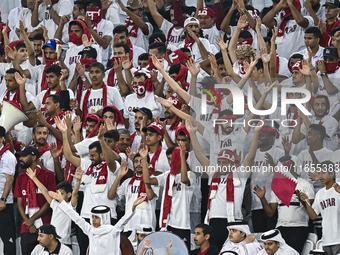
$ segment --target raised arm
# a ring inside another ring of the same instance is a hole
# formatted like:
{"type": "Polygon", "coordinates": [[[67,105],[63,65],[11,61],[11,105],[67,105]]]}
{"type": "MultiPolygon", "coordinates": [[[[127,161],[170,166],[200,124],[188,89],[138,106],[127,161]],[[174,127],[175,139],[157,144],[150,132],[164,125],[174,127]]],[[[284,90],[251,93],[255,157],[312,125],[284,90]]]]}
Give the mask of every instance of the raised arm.
{"type": "Polygon", "coordinates": [[[71,150],[67,136],[67,132],[68,128],[65,124],[64,125],[58,116],[56,117],[55,118],[55,122],[59,130],[62,132],[63,148],[64,155],[66,160],[76,167],[80,167],[81,161],[81,159],[77,157],[74,156],[71,150]]]}
{"type": "Polygon", "coordinates": [[[163,76],[165,80],[174,91],[175,92],[187,102],[191,101],[190,100],[190,94],[181,88],[177,82],[172,79],[166,71],[165,71],[162,63],[164,63],[164,58],[161,64],[155,55],[152,56],[152,61],[154,65],[160,72],[163,76]]]}
{"type": "Polygon", "coordinates": [[[237,8],[237,0],[233,0],[232,4],[227,14],[223,20],[220,26],[220,29],[229,35],[231,34],[231,28],[229,24],[232,16],[234,12],[237,8]]]}
{"type": "MultiPolygon", "coordinates": [[[[154,185],[158,186],[158,182],[157,178],[153,177],[154,178],[150,178],[149,170],[144,164],[142,168],[143,176],[143,180],[145,184],[154,185]]],[[[146,144],[141,143],[139,147],[138,151],[142,157],[148,157],[146,156],[148,153],[148,148],[146,144]]]]}
{"type": "Polygon", "coordinates": [[[280,11],[281,11],[283,4],[286,0],[282,0],[274,7],[264,16],[262,20],[263,24],[264,24],[271,29],[275,26],[277,26],[277,23],[275,19],[274,18],[276,14],[280,11]]]}
{"type": "Polygon", "coordinates": [[[122,163],[118,172],[118,174],[108,193],[107,195],[108,199],[113,199],[117,197],[118,197],[117,190],[120,183],[122,179],[127,173],[129,169],[127,167],[128,162],[127,160],[122,163]]]}
{"type": "Polygon", "coordinates": [[[74,187],[72,192],[71,203],[72,207],[76,207],[77,203],[78,192],[80,187],[82,176],[84,171],[82,171],[81,167],[77,167],[75,175],[73,174],[70,175],[74,177],[72,178],[76,178],[76,183],[74,187]]]}
{"type": "Polygon", "coordinates": [[[154,20],[159,28],[161,28],[162,24],[164,20],[164,19],[161,15],[157,10],[157,8],[153,0],[147,0],[148,5],[149,9],[150,12],[154,20]]]}
{"type": "Polygon", "coordinates": [[[242,15],[239,19],[237,25],[237,26],[232,37],[230,41],[228,50],[232,63],[235,63],[237,60],[236,52],[238,39],[240,33],[242,29],[248,25],[247,21],[247,17],[246,15],[242,15]]]}
{"type": "Polygon", "coordinates": [[[39,14],[38,13],[39,9],[39,5],[43,2],[42,1],[36,0],[35,5],[32,12],[31,22],[31,26],[34,27],[38,26],[40,22],[39,17],[38,19],[39,14]]]}
{"type": "Polygon", "coordinates": [[[21,37],[23,38],[27,49],[28,58],[31,65],[34,66],[35,64],[35,55],[33,47],[31,42],[28,37],[24,27],[23,21],[21,20],[19,20],[19,25],[21,37]]]}
{"type": "MultiPolygon", "coordinates": [[[[148,171],[148,169],[149,165],[147,161],[147,157],[148,153],[147,150],[143,149],[140,151],[139,152],[142,158],[142,171],[148,171]]],[[[144,183],[147,197],[148,200],[152,200],[155,196],[155,194],[152,188],[151,189],[151,184],[148,184],[144,183]]],[[[155,183],[154,179],[158,180],[155,178],[151,178],[153,183],[155,183]]]]}
{"type": "Polygon", "coordinates": [[[309,20],[302,16],[302,15],[296,8],[293,3],[293,0],[287,0],[288,5],[291,11],[293,17],[300,27],[301,26],[303,28],[307,28],[309,24],[309,20]]]}
{"type": "Polygon", "coordinates": [[[134,24],[135,25],[141,29],[144,34],[146,34],[148,30],[148,27],[146,23],[139,17],[132,12],[126,7],[124,5],[121,1],[122,0],[117,0],[117,2],[121,8],[122,11],[126,12],[126,14],[130,17],[134,24]]]}
{"type": "Polygon", "coordinates": [[[110,170],[110,171],[114,173],[116,171],[116,167],[117,167],[115,158],[117,158],[117,154],[107,145],[104,139],[104,133],[106,132],[104,124],[103,126],[102,124],[99,128],[98,138],[102,149],[102,152],[104,156],[104,158],[110,170]]]}
{"type": "Polygon", "coordinates": [[[265,196],[266,192],[266,189],[264,185],[263,188],[261,188],[257,185],[256,185],[253,190],[253,193],[257,195],[260,198],[263,208],[268,216],[271,217],[273,216],[277,208],[278,204],[279,203],[268,203],[265,196]]]}
{"type": "Polygon", "coordinates": [[[26,174],[30,177],[29,178],[33,180],[35,184],[42,193],[44,196],[46,200],[49,204],[52,202],[52,198],[49,196],[47,188],[40,182],[36,176],[36,170],[31,170],[33,169],[29,168],[26,170],[26,174]]]}
{"type": "Polygon", "coordinates": [[[26,78],[24,74],[22,78],[19,73],[15,73],[15,77],[16,81],[19,85],[20,95],[20,102],[22,106],[23,111],[29,111],[35,109],[35,107],[32,101],[28,102],[26,97],[26,93],[25,88],[26,78]]]}
{"type": "Polygon", "coordinates": [[[181,141],[179,144],[180,148],[180,153],[181,163],[180,167],[181,175],[181,182],[189,186],[191,185],[190,181],[188,177],[188,168],[187,166],[185,154],[186,150],[184,142],[181,141]]]}

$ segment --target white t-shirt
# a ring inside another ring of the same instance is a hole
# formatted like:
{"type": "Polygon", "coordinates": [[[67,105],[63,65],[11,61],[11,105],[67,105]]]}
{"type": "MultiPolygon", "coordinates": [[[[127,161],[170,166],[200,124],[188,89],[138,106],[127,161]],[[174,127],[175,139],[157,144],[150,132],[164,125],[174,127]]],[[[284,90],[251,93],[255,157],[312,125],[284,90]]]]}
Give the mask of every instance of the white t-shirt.
{"type": "Polygon", "coordinates": [[[288,60],[286,58],[280,57],[279,58],[279,70],[278,74],[283,76],[290,77],[291,77],[292,74],[291,73],[288,68],[288,60]]]}
{"type": "Polygon", "coordinates": [[[27,32],[30,33],[39,28],[40,27],[40,23],[38,26],[34,27],[32,27],[31,22],[32,16],[32,12],[31,10],[27,8],[23,8],[20,12],[19,15],[15,28],[19,29],[20,22],[19,24],[20,19],[22,22],[23,20],[24,27],[27,28],[27,32]]]}
{"type": "MultiPolygon", "coordinates": [[[[3,194],[6,181],[6,174],[13,176],[15,175],[17,161],[14,155],[8,150],[2,154],[0,161],[0,192],[1,196],[3,194]]],[[[6,204],[13,204],[13,193],[11,188],[10,191],[7,197],[7,201],[6,204]]],[[[1,146],[0,150],[4,147],[2,146],[1,146]]]]}
{"type": "MultiPolygon", "coordinates": [[[[202,59],[200,51],[198,46],[196,42],[192,44],[191,51],[192,57],[195,61],[196,65],[197,65],[203,61],[205,59],[202,59]]],[[[207,51],[209,54],[209,52],[212,53],[211,45],[209,41],[207,39],[203,38],[199,38],[199,39],[207,51]]],[[[179,45],[178,48],[182,48],[184,47],[185,43],[183,40],[179,45]]]]}
{"type": "Polygon", "coordinates": [[[192,150],[188,152],[188,157],[186,161],[189,167],[189,169],[193,171],[196,175],[196,181],[192,184],[194,188],[193,193],[192,199],[190,205],[190,213],[194,212],[195,213],[201,213],[202,191],[201,193],[201,172],[197,171],[196,167],[201,167],[200,163],[196,157],[194,150],[192,150]]]}
{"type": "Polygon", "coordinates": [[[340,232],[340,218],[337,216],[340,215],[340,195],[333,187],[327,190],[326,187],[319,190],[316,195],[314,203],[313,203],[312,207],[316,214],[321,213],[323,230],[322,233],[322,246],[328,246],[338,244],[340,243],[340,238],[339,240],[340,232]]]}
{"type": "MultiPolygon", "coordinates": [[[[322,125],[325,127],[327,136],[325,138],[323,142],[324,147],[332,151],[336,151],[338,143],[337,137],[335,134],[338,123],[335,118],[332,117],[328,115],[322,118],[322,125]]],[[[300,132],[306,136],[308,131],[303,123],[301,126],[301,130],[300,132]]],[[[316,120],[316,117],[312,117],[314,118],[310,119],[311,124],[318,124],[321,122],[318,120],[316,120]]]]}
{"type": "Polygon", "coordinates": [[[162,30],[165,35],[168,42],[167,49],[174,51],[182,47],[179,47],[181,43],[184,39],[183,38],[184,33],[183,28],[173,28],[170,35],[168,37],[169,31],[173,26],[173,24],[164,18],[161,26],[160,30],[162,30]]]}
{"type": "Polygon", "coordinates": [[[105,19],[110,21],[112,22],[114,27],[115,27],[120,24],[120,20],[119,15],[120,15],[119,10],[120,9],[117,3],[113,2],[107,10],[106,14],[105,19]]]}
{"type": "MultiPolygon", "coordinates": [[[[50,206],[53,211],[51,221],[51,225],[55,226],[57,234],[62,238],[59,239],[61,243],[66,244],[71,244],[71,220],[66,213],[59,208],[59,204],[60,204],[57,200],[53,199],[52,199],[50,206]]],[[[71,206],[75,211],[76,207],[72,207],[71,202],[68,202],[69,206],[71,206]]]]}
{"type": "MultiPolygon", "coordinates": [[[[115,70],[114,77],[114,82],[113,86],[110,84],[108,84],[108,79],[110,72],[112,69],[113,68],[106,70],[104,80],[103,80],[106,85],[111,86],[115,88],[119,91],[120,91],[120,89],[118,83],[117,74],[115,70]]],[[[125,72],[126,71],[122,70],[122,75],[125,82],[126,82],[126,79],[125,72]]]]}
{"type": "Polygon", "coordinates": [[[227,149],[232,151],[236,149],[238,154],[242,150],[245,139],[247,135],[243,127],[240,128],[236,130],[236,126],[234,126],[234,131],[230,132],[232,133],[228,135],[223,135],[221,131],[221,127],[219,127],[219,133],[215,135],[214,129],[211,129],[205,128],[203,135],[203,137],[207,140],[210,145],[210,161],[213,165],[217,163],[217,159],[218,153],[222,150],[227,149]]]}
{"type": "MultiPolygon", "coordinates": [[[[147,27],[147,32],[145,35],[143,32],[140,28],[138,28],[137,33],[137,37],[132,37],[131,34],[129,38],[132,44],[142,48],[146,51],[148,50],[148,44],[149,46],[148,39],[151,35],[153,32],[153,27],[150,23],[146,22],[145,22],[148,28],[147,27]]],[[[133,26],[131,25],[129,25],[128,30],[130,34],[130,32],[133,26]]]]}
{"type": "MultiPolygon", "coordinates": [[[[164,149],[163,148],[159,156],[155,166],[155,171],[159,171],[164,173],[165,172],[169,170],[170,170],[170,165],[169,167],[168,160],[166,154],[166,150],[164,149]]],[[[154,155],[154,153],[148,153],[148,154],[150,158],[150,163],[154,155]]]]}
{"type": "Polygon", "coordinates": [[[340,182],[340,172],[339,174],[340,170],[340,149],[339,149],[335,151],[332,156],[332,160],[331,160],[335,165],[335,166],[336,172],[335,170],[336,180],[338,182],[340,182]]]}
{"type": "MultiPolygon", "coordinates": [[[[312,58],[312,65],[315,66],[315,62],[318,60],[323,60],[323,52],[324,48],[320,46],[319,47],[317,52],[314,57],[313,55],[312,58]]],[[[299,52],[299,53],[307,57],[308,57],[308,49],[306,48],[299,52]]]]}
{"type": "MultiPolygon", "coordinates": [[[[167,225],[175,228],[184,229],[190,229],[190,217],[189,210],[194,188],[192,185],[189,186],[181,182],[181,174],[177,174],[175,178],[175,184],[172,188],[172,199],[169,217],[167,225]]],[[[170,170],[160,175],[156,176],[158,182],[158,186],[164,186],[163,193],[162,206],[161,210],[160,223],[160,227],[162,224],[162,220],[163,202],[165,194],[164,192],[168,192],[166,189],[166,182],[167,178],[170,173],[170,170]]],[[[196,179],[196,175],[192,171],[188,171],[188,176],[190,183],[194,183],[196,179]]]]}
{"type": "MultiPolygon", "coordinates": [[[[265,197],[267,201],[270,201],[271,193],[271,184],[274,173],[269,171],[269,163],[266,161],[265,154],[268,153],[272,156],[275,165],[279,159],[284,155],[284,151],[274,146],[269,149],[270,150],[264,151],[260,151],[260,149],[257,149],[253,165],[257,171],[253,171],[250,185],[251,191],[257,185],[261,187],[266,186],[266,192],[265,197]]],[[[259,210],[263,208],[260,200],[256,194],[252,193],[252,203],[251,210],[259,210]]]]}
{"type": "MultiPolygon", "coordinates": [[[[0,82],[1,80],[0,89],[0,94],[1,94],[6,90],[6,86],[5,75],[7,70],[11,68],[14,68],[12,62],[10,63],[0,63],[0,82]],[[2,75],[2,80],[1,78],[2,75]]],[[[37,90],[36,81],[33,79],[27,79],[26,83],[25,84],[25,88],[31,95],[36,96],[37,94],[37,90]]],[[[22,69],[23,70],[29,70],[31,73],[31,67],[28,60],[26,60],[20,64],[20,66],[22,69]]]]}
{"type": "Polygon", "coordinates": [[[80,142],[74,145],[77,151],[78,155],[82,157],[83,156],[87,156],[85,155],[89,154],[89,145],[96,141],[98,141],[98,137],[96,136],[90,138],[86,138],[80,142]]]}
{"type": "Polygon", "coordinates": [[[142,48],[135,45],[132,45],[133,47],[132,46],[133,50],[133,67],[137,68],[139,66],[138,63],[138,57],[142,54],[147,52],[142,48]]]}
{"type": "MultiPolygon", "coordinates": [[[[76,65],[77,62],[80,61],[81,55],[79,55],[79,51],[80,52],[84,49],[84,45],[83,44],[79,45],[75,45],[74,43],[69,42],[69,46],[66,52],[66,56],[65,57],[64,62],[67,67],[69,71],[69,75],[66,84],[68,86],[73,78],[76,65]]],[[[97,52],[97,62],[101,63],[102,61],[102,57],[101,50],[98,44],[92,43],[91,47],[93,47],[97,52]]],[[[68,32],[66,36],[68,39],[68,32]]]]}
{"type": "MultiPolygon", "coordinates": [[[[313,161],[309,152],[309,149],[307,149],[302,151],[298,154],[298,160],[296,163],[296,167],[298,171],[298,175],[300,172],[300,177],[306,180],[309,180],[308,172],[313,172],[317,169],[317,165],[312,165],[313,161]]],[[[327,160],[332,160],[332,158],[333,152],[328,149],[324,147],[322,149],[315,151],[314,152],[314,153],[316,157],[319,162],[320,163],[327,160]]],[[[314,183],[313,181],[315,190],[317,191],[322,187],[324,186],[321,182],[317,181],[315,182],[314,183]]]]}
{"type": "MultiPolygon", "coordinates": [[[[48,33],[48,38],[54,38],[54,35],[59,25],[54,22],[50,14],[49,15],[49,10],[47,10],[45,5],[43,2],[39,5],[38,14],[38,18],[47,29],[48,33]]],[[[59,0],[57,3],[52,6],[56,13],[61,17],[65,15],[71,15],[72,18],[72,13],[73,7],[70,1],[71,0],[59,0]]],[[[63,29],[63,33],[67,33],[68,26],[66,24],[63,29]]]]}
{"type": "Polygon", "coordinates": [[[137,94],[134,93],[127,96],[124,103],[124,118],[129,119],[129,130],[131,135],[135,130],[134,123],[135,112],[134,114],[133,109],[138,109],[144,107],[145,107],[151,110],[152,112],[153,117],[160,116],[162,108],[162,106],[155,100],[154,102],[150,103],[151,102],[146,102],[146,97],[141,98],[137,98],[137,94]]]}
{"type": "MultiPolygon", "coordinates": [[[[150,187],[154,190],[155,195],[151,201],[142,202],[141,204],[136,207],[135,212],[133,216],[125,226],[124,228],[124,232],[130,231],[134,230],[137,224],[146,224],[151,225],[155,230],[156,224],[156,216],[155,214],[156,202],[158,194],[158,187],[150,187]]],[[[138,194],[140,186],[140,181],[135,180],[133,184],[129,185],[131,178],[127,178],[121,185],[117,190],[119,200],[125,200],[125,211],[130,211],[134,202],[138,197],[138,194]]],[[[149,176],[152,178],[153,176],[149,176]]]]}
{"type": "MultiPolygon", "coordinates": [[[[46,151],[44,154],[39,157],[39,160],[43,167],[46,169],[51,171],[55,174],[54,160],[50,152],[51,151],[46,151]]],[[[59,159],[61,166],[61,168],[64,169],[66,165],[66,161],[64,156],[61,161],[59,159]]]]}
{"type": "MultiPolygon", "coordinates": [[[[27,101],[29,102],[34,100],[34,96],[33,96],[28,92],[26,90],[25,96],[26,94],[27,101]]],[[[5,96],[6,96],[7,90],[5,91],[1,94],[0,99],[1,105],[5,96]]],[[[15,93],[11,93],[10,91],[10,97],[9,99],[10,101],[13,100],[15,93]]],[[[17,93],[19,89],[20,88],[18,88],[17,93]]]]}
{"type": "Polygon", "coordinates": [[[215,46],[218,50],[220,49],[217,43],[216,42],[216,37],[220,37],[220,35],[224,35],[224,32],[222,30],[218,30],[215,24],[211,28],[203,29],[202,28],[203,33],[203,37],[209,41],[210,43],[215,45],[215,46]]]}
{"type": "MultiPolygon", "coordinates": [[[[33,100],[31,100],[35,107],[35,108],[40,110],[40,109],[44,107],[44,105],[42,103],[44,97],[46,92],[48,91],[46,90],[44,90],[38,94],[33,100]]],[[[72,90],[68,89],[70,99],[74,99],[74,94],[72,90]]],[[[50,91],[50,95],[54,95],[57,91],[50,91]]]]}
{"type": "MultiPolygon", "coordinates": [[[[38,243],[34,248],[31,254],[32,255],[50,255],[49,251],[44,249],[47,249],[38,243]]],[[[67,246],[61,243],[60,249],[58,255],[73,255],[73,253],[71,249],[67,246]]]]}
{"type": "MultiPolygon", "coordinates": [[[[277,197],[273,191],[271,191],[271,198],[270,203],[277,203],[278,205],[277,210],[278,208],[278,220],[275,228],[282,227],[308,227],[309,217],[306,208],[300,203],[298,198],[296,194],[294,194],[290,202],[299,203],[299,206],[291,205],[288,207],[282,203],[280,199],[277,197]]],[[[297,180],[297,185],[295,189],[300,191],[306,194],[310,199],[314,199],[314,188],[312,184],[308,181],[299,177],[297,180]]]]}
{"type": "Polygon", "coordinates": [[[140,135],[138,135],[137,131],[136,134],[134,138],[133,143],[131,145],[131,149],[133,152],[136,151],[138,152],[139,147],[142,141],[142,137],[141,133],[140,135]]]}
{"type": "MultiPolygon", "coordinates": [[[[100,37],[109,36],[111,37],[111,41],[113,37],[113,29],[114,27],[111,21],[103,19],[98,23],[97,28],[97,33],[100,37]]],[[[108,58],[109,52],[110,44],[109,44],[106,49],[105,49],[98,45],[100,50],[97,55],[101,55],[102,59],[101,63],[105,66],[107,65],[108,58]]],[[[97,44],[97,42],[94,43],[97,44]]]]}
{"type": "MultiPolygon", "coordinates": [[[[316,15],[320,20],[320,18],[324,21],[326,21],[325,11],[325,7],[321,5],[317,12],[316,11],[316,15]]],[[[309,12],[308,11],[304,6],[301,10],[301,15],[304,16],[310,16],[309,12]]],[[[321,1],[321,4],[325,2],[321,1]]]]}
{"type": "MultiPolygon", "coordinates": [[[[116,170],[114,173],[110,171],[109,166],[107,170],[108,173],[106,186],[104,192],[93,193],[93,189],[96,184],[98,174],[99,174],[100,170],[97,170],[95,166],[91,175],[91,182],[85,185],[83,205],[82,207],[80,216],[84,218],[88,218],[92,217],[91,209],[98,205],[105,205],[110,207],[111,218],[117,218],[116,208],[117,204],[117,198],[110,200],[107,196],[109,191],[117,176],[118,171],[121,165],[116,161],[116,170]]],[[[91,160],[87,157],[81,157],[81,168],[84,169],[84,175],[91,164],[91,160]]]]}
{"type": "MultiPolygon", "coordinates": [[[[103,88],[99,88],[101,89],[95,89],[97,90],[91,89],[90,95],[88,99],[87,107],[87,111],[90,112],[92,108],[96,111],[103,109],[103,88]]],[[[116,88],[108,86],[107,87],[107,105],[111,105],[115,106],[118,110],[122,110],[124,107],[123,101],[121,96],[119,92],[116,88]]],[[[80,105],[81,109],[83,109],[83,104],[84,98],[86,93],[83,93],[80,105]]]]}
{"type": "MultiPolygon", "coordinates": [[[[302,50],[305,48],[304,39],[305,30],[310,27],[314,27],[314,21],[312,17],[308,16],[304,16],[308,21],[309,23],[306,29],[299,26],[295,19],[291,20],[288,20],[283,37],[277,37],[276,41],[277,47],[277,53],[278,53],[280,57],[284,57],[288,59],[293,52],[297,52],[302,50]],[[280,40],[282,40],[281,44],[280,40]]],[[[279,27],[282,21],[280,17],[280,13],[273,19],[275,19],[277,24],[276,26],[279,27]]]]}
{"type": "MultiPolygon", "coordinates": [[[[221,175],[220,181],[216,193],[215,198],[211,199],[210,208],[209,218],[227,218],[228,215],[227,210],[227,191],[226,191],[228,175],[221,175]]],[[[234,191],[234,214],[235,212],[234,218],[238,220],[243,220],[242,209],[243,197],[246,183],[247,179],[243,178],[238,178],[234,173],[233,177],[234,191]]]]}

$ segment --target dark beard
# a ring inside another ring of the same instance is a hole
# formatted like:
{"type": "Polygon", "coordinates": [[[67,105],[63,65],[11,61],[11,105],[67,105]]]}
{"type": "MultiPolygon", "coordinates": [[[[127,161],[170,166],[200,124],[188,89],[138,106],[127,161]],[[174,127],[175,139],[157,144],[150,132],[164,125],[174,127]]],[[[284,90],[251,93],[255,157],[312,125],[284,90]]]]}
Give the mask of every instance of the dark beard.
{"type": "Polygon", "coordinates": [[[36,144],[40,146],[44,146],[46,144],[46,140],[44,143],[40,143],[37,141],[36,140],[36,144]]]}
{"type": "Polygon", "coordinates": [[[30,167],[31,167],[31,163],[33,162],[26,162],[20,161],[20,166],[22,169],[26,169],[30,167]]]}

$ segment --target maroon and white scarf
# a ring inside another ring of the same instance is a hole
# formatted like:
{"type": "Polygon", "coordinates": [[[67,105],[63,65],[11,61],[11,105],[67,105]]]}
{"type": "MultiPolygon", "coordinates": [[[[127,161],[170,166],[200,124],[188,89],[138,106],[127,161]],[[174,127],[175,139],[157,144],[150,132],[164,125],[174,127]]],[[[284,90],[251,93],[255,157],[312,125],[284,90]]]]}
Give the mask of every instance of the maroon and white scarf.
{"type": "Polygon", "coordinates": [[[92,175],[94,169],[98,171],[99,170],[98,174],[96,177],[96,182],[94,186],[92,188],[92,192],[95,193],[103,193],[107,186],[108,172],[108,167],[106,162],[104,161],[102,162],[96,166],[90,165],[85,174],[84,176],[83,174],[82,181],[86,184],[92,183],[91,182],[92,178],[91,174],[92,175]]]}

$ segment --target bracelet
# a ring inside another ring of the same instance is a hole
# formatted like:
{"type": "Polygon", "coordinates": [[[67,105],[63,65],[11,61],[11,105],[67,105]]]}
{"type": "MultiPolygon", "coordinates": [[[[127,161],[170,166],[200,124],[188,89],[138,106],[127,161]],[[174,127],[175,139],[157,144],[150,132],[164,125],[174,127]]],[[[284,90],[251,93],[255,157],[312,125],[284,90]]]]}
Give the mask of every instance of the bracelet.
{"type": "Polygon", "coordinates": [[[315,70],[315,67],[312,67],[310,70],[310,72],[315,70]]]}
{"type": "Polygon", "coordinates": [[[52,8],[52,4],[51,4],[47,6],[46,9],[49,10],[52,8]]]}
{"type": "Polygon", "coordinates": [[[319,75],[323,76],[326,76],[328,74],[324,72],[319,75]]]}
{"type": "Polygon", "coordinates": [[[247,9],[246,9],[242,11],[242,13],[243,15],[248,13],[247,9]]]}

